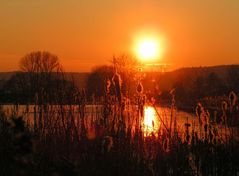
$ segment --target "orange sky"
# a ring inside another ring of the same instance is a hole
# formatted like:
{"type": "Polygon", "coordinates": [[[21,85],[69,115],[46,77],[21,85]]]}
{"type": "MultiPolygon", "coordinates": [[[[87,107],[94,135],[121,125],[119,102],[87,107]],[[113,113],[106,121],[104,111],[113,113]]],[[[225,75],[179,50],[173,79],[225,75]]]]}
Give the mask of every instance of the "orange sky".
{"type": "Polygon", "coordinates": [[[107,64],[113,54],[121,54],[125,53],[133,55],[132,51],[133,39],[136,34],[143,31],[145,35],[152,30],[164,39],[165,51],[161,58],[160,62],[171,64],[173,68],[185,66],[195,66],[239,63],[239,0],[199,0],[201,1],[184,0],[84,0],[1,0],[0,11],[0,71],[8,71],[17,70],[19,59],[27,53],[36,50],[46,50],[54,54],[58,55],[66,71],[89,71],[93,66],[107,64]]]}

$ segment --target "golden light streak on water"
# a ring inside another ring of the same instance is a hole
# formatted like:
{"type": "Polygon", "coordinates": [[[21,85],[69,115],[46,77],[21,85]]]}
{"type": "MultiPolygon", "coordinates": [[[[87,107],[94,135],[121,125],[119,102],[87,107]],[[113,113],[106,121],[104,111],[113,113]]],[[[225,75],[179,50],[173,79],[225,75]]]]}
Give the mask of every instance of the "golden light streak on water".
{"type": "Polygon", "coordinates": [[[157,135],[158,129],[159,131],[160,123],[158,119],[157,114],[154,108],[154,107],[149,106],[145,106],[144,109],[144,113],[143,126],[144,136],[147,136],[152,134],[157,135]]]}

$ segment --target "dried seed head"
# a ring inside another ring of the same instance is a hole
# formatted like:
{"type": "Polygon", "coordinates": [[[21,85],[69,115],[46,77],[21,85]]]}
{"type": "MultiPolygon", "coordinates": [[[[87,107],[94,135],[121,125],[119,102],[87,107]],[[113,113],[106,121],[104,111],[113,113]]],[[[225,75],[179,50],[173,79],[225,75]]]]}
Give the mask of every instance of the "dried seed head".
{"type": "Polygon", "coordinates": [[[170,92],[170,93],[173,97],[175,94],[175,89],[171,89],[170,92]]]}
{"type": "Polygon", "coordinates": [[[235,106],[236,105],[237,95],[236,96],[235,92],[231,91],[229,94],[229,98],[230,106],[235,106]]]}
{"type": "Polygon", "coordinates": [[[142,83],[139,82],[136,88],[136,90],[138,94],[142,94],[143,92],[143,87],[142,83]]]}
{"type": "Polygon", "coordinates": [[[198,103],[196,107],[196,114],[199,118],[200,117],[203,111],[203,107],[202,107],[201,103],[198,103]]]}
{"type": "Polygon", "coordinates": [[[110,92],[111,81],[108,79],[107,78],[106,85],[106,93],[109,94],[110,92]]]}
{"type": "Polygon", "coordinates": [[[165,138],[163,142],[163,148],[165,152],[169,152],[169,139],[167,138],[165,138]]]}
{"type": "Polygon", "coordinates": [[[206,123],[209,123],[210,121],[210,112],[207,110],[205,114],[205,119],[206,123]]]}
{"type": "Polygon", "coordinates": [[[200,104],[202,103],[198,103],[196,109],[196,114],[198,118],[200,126],[201,124],[202,126],[202,121],[201,117],[204,113],[204,109],[202,105],[200,104]]]}
{"type": "Polygon", "coordinates": [[[122,81],[120,75],[117,73],[115,73],[112,79],[113,83],[115,87],[116,95],[120,104],[121,101],[121,89],[122,81]]]}
{"type": "Polygon", "coordinates": [[[225,111],[228,109],[228,105],[226,101],[223,101],[221,105],[222,110],[225,111]]]}
{"type": "Polygon", "coordinates": [[[104,153],[108,152],[112,149],[113,145],[113,138],[109,136],[105,136],[102,142],[102,153],[104,153]]]}

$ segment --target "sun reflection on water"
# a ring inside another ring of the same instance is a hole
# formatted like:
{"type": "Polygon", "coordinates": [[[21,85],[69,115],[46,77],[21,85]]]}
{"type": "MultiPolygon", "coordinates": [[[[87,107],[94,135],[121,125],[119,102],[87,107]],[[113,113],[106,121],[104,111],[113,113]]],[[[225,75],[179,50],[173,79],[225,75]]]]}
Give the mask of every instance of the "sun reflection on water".
{"type": "Polygon", "coordinates": [[[156,135],[159,129],[160,123],[157,117],[157,114],[155,109],[154,108],[154,107],[149,106],[145,106],[144,108],[144,112],[143,127],[144,135],[147,136],[152,134],[156,135]]]}

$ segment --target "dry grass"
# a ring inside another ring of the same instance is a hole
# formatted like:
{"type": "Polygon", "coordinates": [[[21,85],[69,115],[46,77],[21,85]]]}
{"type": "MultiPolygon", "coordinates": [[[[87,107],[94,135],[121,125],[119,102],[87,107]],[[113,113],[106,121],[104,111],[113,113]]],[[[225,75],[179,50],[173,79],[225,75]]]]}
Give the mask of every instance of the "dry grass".
{"type": "Polygon", "coordinates": [[[110,85],[107,81],[105,96],[98,101],[86,102],[86,96],[84,91],[70,92],[61,91],[57,98],[59,100],[57,105],[50,105],[45,102],[34,102],[32,114],[29,110],[29,106],[25,105],[26,112],[22,114],[22,118],[19,118],[20,110],[17,105],[12,112],[7,115],[1,109],[0,120],[1,160],[0,158],[1,167],[0,171],[1,175],[209,175],[214,176],[237,175],[239,172],[239,159],[238,126],[232,127],[238,121],[239,117],[238,102],[235,93],[231,93],[226,101],[222,102],[222,107],[219,107],[219,112],[211,115],[200,102],[196,108],[196,112],[198,128],[195,127],[195,123],[190,123],[186,120],[184,129],[179,129],[177,123],[176,108],[174,95],[174,91],[171,92],[172,98],[170,121],[166,121],[167,117],[159,116],[162,124],[158,132],[145,136],[142,124],[143,113],[145,104],[150,102],[152,107],[157,106],[143,94],[143,87],[140,81],[137,89],[137,93],[135,97],[123,97],[121,91],[120,75],[116,74],[113,80],[116,92],[114,96],[110,95],[108,90],[110,85]],[[28,125],[21,120],[29,116],[34,120],[28,121],[28,125]],[[66,106],[66,102],[73,102],[68,97],[74,97],[74,103],[69,103],[66,106]],[[220,117],[221,120],[219,124],[215,119],[220,117]],[[87,103],[91,104],[90,109],[87,103]]]}

